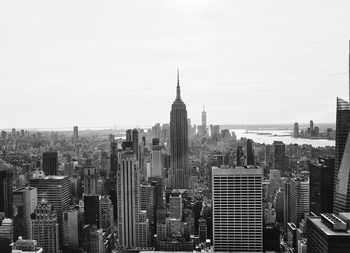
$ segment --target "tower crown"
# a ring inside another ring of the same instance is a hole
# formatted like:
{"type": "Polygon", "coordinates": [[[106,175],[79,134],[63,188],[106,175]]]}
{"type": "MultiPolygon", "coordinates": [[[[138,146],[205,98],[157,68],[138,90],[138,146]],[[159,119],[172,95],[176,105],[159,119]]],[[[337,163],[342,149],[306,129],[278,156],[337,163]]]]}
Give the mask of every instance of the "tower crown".
{"type": "Polygon", "coordinates": [[[179,82],[179,71],[177,68],[177,89],[176,100],[180,100],[181,101],[180,87],[179,82]]]}

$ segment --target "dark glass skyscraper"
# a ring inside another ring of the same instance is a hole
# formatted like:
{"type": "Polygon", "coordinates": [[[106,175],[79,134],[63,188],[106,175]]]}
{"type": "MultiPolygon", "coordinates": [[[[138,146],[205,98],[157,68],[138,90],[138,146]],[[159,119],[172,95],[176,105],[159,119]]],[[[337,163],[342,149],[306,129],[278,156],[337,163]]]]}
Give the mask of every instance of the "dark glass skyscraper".
{"type": "Polygon", "coordinates": [[[43,170],[46,176],[51,175],[59,175],[57,174],[58,170],[58,156],[57,152],[47,152],[43,153],[43,170]]]}
{"type": "Polygon", "coordinates": [[[13,172],[9,170],[5,169],[5,170],[0,171],[0,212],[4,212],[6,217],[11,218],[13,217],[13,194],[12,196],[13,188],[13,172]]]}
{"type": "Polygon", "coordinates": [[[188,187],[189,174],[188,165],[188,133],[187,116],[187,112],[185,103],[181,99],[180,93],[179,78],[179,73],[177,73],[177,95],[175,100],[172,105],[170,116],[170,150],[171,154],[170,163],[171,170],[170,177],[171,187],[175,189],[187,189],[188,187]]]}
{"type": "Polygon", "coordinates": [[[336,128],[336,149],[334,181],[335,182],[334,193],[334,213],[350,211],[350,154],[348,154],[350,151],[350,142],[348,137],[350,128],[350,103],[347,102],[337,97],[337,105],[336,128]]]}
{"type": "Polygon", "coordinates": [[[333,213],[333,195],[334,180],[333,182],[334,174],[334,157],[318,157],[318,163],[311,163],[309,168],[310,174],[310,212],[316,214],[318,217],[322,213],[333,213]]]}
{"type": "Polygon", "coordinates": [[[247,146],[246,144],[247,150],[246,148],[247,158],[247,165],[255,165],[254,158],[254,157],[253,140],[249,139],[247,141],[247,146]]]}

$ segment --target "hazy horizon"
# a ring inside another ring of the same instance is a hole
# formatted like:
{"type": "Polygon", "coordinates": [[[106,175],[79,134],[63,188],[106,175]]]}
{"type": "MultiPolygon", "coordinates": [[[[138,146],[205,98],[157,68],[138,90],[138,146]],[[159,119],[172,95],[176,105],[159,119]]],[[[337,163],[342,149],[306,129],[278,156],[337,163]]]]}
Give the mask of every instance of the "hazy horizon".
{"type": "Polygon", "coordinates": [[[349,101],[349,55],[350,1],[322,2],[313,0],[307,1],[254,1],[164,0],[119,2],[115,1],[42,1],[0,1],[0,24],[2,33],[0,43],[0,78],[2,107],[0,129],[23,128],[29,129],[60,128],[79,126],[151,126],[158,122],[162,123],[169,122],[171,105],[175,98],[176,80],[176,68],[180,69],[181,96],[187,107],[188,116],[193,124],[199,125],[203,103],[207,112],[207,124],[272,124],[292,124],[296,122],[336,122],[336,96],[349,101]]]}

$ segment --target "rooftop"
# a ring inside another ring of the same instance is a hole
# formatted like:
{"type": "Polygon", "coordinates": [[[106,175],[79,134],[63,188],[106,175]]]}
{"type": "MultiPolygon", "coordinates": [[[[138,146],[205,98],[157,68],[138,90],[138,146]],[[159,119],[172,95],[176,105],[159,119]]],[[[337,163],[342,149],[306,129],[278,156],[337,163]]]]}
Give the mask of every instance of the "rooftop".
{"type": "Polygon", "coordinates": [[[327,225],[322,222],[320,217],[308,217],[308,220],[314,224],[316,226],[322,230],[323,232],[324,233],[329,236],[346,236],[350,238],[350,232],[348,231],[334,231],[330,229],[327,225]]]}

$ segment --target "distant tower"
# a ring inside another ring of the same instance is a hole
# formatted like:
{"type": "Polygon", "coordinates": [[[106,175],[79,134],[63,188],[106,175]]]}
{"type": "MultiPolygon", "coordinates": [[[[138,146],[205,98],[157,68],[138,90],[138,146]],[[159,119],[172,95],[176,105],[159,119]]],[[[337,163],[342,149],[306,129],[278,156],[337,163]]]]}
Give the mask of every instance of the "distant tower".
{"type": "Polygon", "coordinates": [[[299,136],[299,125],[296,121],[294,124],[294,138],[300,137],[299,136]]]}
{"type": "Polygon", "coordinates": [[[45,200],[41,200],[38,204],[37,208],[35,210],[34,218],[32,221],[32,239],[36,240],[41,248],[42,247],[45,253],[59,253],[59,235],[58,230],[57,215],[55,210],[54,212],[52,205],[45,200]]]}
{"type": "Polygon", "coordinates": [[[180,91],[179,78],[179,71],[177,74],[177,95],[175,100],[172,105],[170,116],[170,166],[171,170],[170,175],[171,187],[174,189],[187,189],[189,180],[188,157],[188,134],[187,113],[186,106],[181,99],[180,91]]]}
{"type": "Polygon", "coordinates": [[[75,142],[78,142],[79,138],[78,133],[78,126],[74,126],[73,129],[73,137],[75,142]]]}
{"type": "Polygon", "coordinates": [[[310,120],[310,130],[313,131],[314,129],[314,124],[313,120],[310,120]]]}
{"type": "Polygon", "coordinates": [[[119,245],[124,248],[134,248],[138,246],[136,242],[137,238],[136,237],[137,233],[140,209],[139,205],[140,183],[140,176],[139,165],[137,161],[136,156],[131,149],[127,149],[123,152],[119,153],[118,160],[119,164],[117,176],[117,198],[118,218],[117,216],[118,229],[119,245]]]}
{"type": "Polygon", "coordinates": [[[246,151],[247,155],[247,165],[255,165],[254,158],[254,157],[253,140],[249,139],[247,141],[247,147],[246,151]]]}
{"type": "Polygon", "coordinates": [[[203,104],[202,119],[202,134],[205,135],[207,134],[207,128],[206,117],[206,113],[204,105],[203,104]]]}
{"type": "Polygon", "coordinates": [[[242,158],[244,158],[244,154],[242,146],[238,146],[237,151],[237,155],[236,153],[237,157],[237,166],[243,166],[246,164],[242,164],[242,158]]]}
{"type": "Polygon", "coordinates": [[[58,156],[57,152],[44,152],[43,155],[43,170],[46,176],[53,175],[58,175],[58,156]]]}

